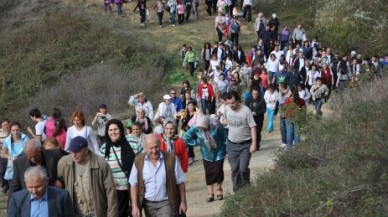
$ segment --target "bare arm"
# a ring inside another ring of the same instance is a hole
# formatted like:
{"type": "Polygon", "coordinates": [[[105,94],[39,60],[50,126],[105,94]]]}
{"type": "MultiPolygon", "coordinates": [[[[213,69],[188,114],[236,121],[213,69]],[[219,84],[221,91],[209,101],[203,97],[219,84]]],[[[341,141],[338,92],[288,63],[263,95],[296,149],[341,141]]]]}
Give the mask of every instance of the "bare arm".
{"type": "Polygon", "coordinates": [[[131,184],[130,188],[131,194],[130,192],[131,198],[131,205],[132,209],[131,213],[133,217],[140,217],[141,215],[140,211],[138,207],[138,197],[137,199],[138,194],[138,190],[137,186],[132,186],[131,184]]]}
{"type": "Polygon", "coordinates": [[[257,139],[256,126],[252,127],[251,128],[251,134],[252,140],[252,144],[250,148],[250,152],[251,154],[255,152],[256,152],[257,146],[256,141],[257,139]]]}
{"type": "Polygon", "coordinates": [[[185,184],[184,182],[178,185],[180,197],[181,198],[181,202],[179,208],[179,214],[184,213],[186,213],[187,209],[187,205],[185,189],[185,184]]]}

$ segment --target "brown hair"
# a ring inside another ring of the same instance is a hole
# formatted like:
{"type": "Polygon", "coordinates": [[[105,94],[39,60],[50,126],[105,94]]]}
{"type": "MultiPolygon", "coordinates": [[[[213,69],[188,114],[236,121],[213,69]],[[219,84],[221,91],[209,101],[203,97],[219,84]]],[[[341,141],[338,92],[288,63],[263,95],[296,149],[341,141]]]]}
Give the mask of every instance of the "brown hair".
{"type": "Polygon", "coordinates": [[[86,122],[85,117],[82,111],[81,110],[77,110],[73,112],[71,116],[71,120],[72,124],[74,120],[77,116],[80,119],[82,126],[85,126],[86,122]]]}

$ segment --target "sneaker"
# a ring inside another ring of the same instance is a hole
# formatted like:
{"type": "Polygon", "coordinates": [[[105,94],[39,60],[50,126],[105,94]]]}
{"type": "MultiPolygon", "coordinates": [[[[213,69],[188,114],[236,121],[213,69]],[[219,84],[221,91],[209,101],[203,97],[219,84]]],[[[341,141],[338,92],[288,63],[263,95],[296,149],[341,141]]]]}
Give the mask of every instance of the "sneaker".
{"type": "Polygon", "coordinates": [[[189,165],[192,165],[194,162],[194,158],[189,158],[189,165]]]}
{"type": "Polygon", "coordinates": [[[145,27],[145,23],[141,23],[140,25],[144,27],[145,27]]]}
{"type": "Polygon", "coordinates": [[[162,28],[162,25],[160,25],[160,28],[162,28]]]}
{"type": "Polygon", "coordinates": [[[282,148],[286,148],[287,146],[287,144],[283,143],[281,143],[279,147],[282,148]]]}
{"type": "Polygon", "coordinates": [[[175,24],[171,25],[174,27],[175,27],[175,24]]]}

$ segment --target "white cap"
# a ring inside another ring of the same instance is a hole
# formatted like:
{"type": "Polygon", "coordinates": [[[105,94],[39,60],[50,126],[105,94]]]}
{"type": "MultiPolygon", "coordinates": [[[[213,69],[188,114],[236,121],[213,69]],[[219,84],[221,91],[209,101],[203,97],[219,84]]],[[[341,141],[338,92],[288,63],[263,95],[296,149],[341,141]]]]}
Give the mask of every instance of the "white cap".
{"type": "Polygon", "coordinates": [[[164,98],[162,99],[167,100],[171,99],[171,96],[167,94],[162,97],[164,98]]]}
{"type": "Polygon", "coordinates": [[[284,70],[284,65],[280,64],[282,65],[279,65],[279,69],[280,71],[284,70]]]}
{"type": "Polygon", "coordinates": [[[276,13],[273,13],[272,16],[274,18],[276,18],[277,14],[276,16],[276,13]]]}

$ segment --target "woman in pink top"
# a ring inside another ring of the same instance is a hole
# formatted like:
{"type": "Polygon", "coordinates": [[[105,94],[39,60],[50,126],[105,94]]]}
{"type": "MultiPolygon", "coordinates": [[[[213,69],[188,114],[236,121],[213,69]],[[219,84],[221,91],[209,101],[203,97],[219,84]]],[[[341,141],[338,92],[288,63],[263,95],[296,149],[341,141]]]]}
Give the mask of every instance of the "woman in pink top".
{"type": "Polygon", "coordinates": [[[183,0],[179,0],[181,1],[178,1],[177,11],[178,15],[178,22],[180,25],[183,24],[184,20],[185,7],[183,3],[183,0]]]}

